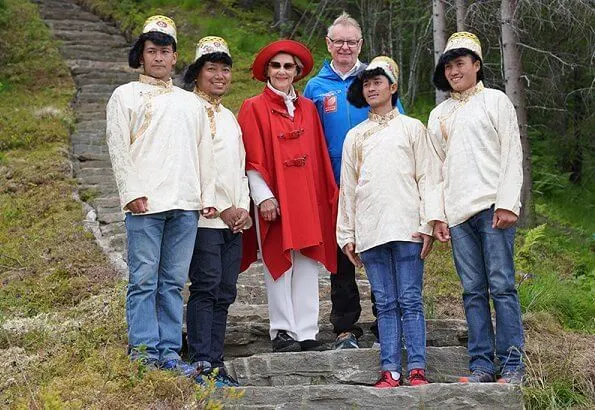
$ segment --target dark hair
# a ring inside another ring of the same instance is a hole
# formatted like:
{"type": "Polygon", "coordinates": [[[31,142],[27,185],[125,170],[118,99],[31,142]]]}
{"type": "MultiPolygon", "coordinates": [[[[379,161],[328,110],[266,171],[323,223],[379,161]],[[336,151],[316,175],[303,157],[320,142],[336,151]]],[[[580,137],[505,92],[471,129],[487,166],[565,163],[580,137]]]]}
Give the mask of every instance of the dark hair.
{"type": "Polygon", "coordinates": [[[457,58],[467,56],[471,57],[473,62],[478,61],[480,62],[480,68],[477,74],[476,83],[484,79],[483,67],[483,63],[480,57],[474,52],[466,48],[458,48],[447,51],[440,57],[435,69],[432,80],[435,87],[442,91],[452,91],[452,88],[446,78],[444,68],[447,63],[457,58]]]}
{"type": "Polygon", "coordinates": [[[158,32],[149,32],[141,34],[136,42],[131,49],[129,53],[128,61],[131,68],[139,68],[141,64],[141,59],[144,49],[145,41],[148,40],[160,46],[165,46],[172,45],[173,51],[176,52],[176,42],[173,37],[164,33],[158,32]]]}
{"type": "Polygon", "coordinates": [[[184,82],[187,85],[193,84],[198,76],[202,68],[207,62],[220,63],[225,64],[231,67],[232,65],[232,61],[231,57],[227,54],[222,52],[214,52],[202,56],[189,66],[183,77],[184,82]]]}
{"type": "MultiPolygon", "coordinates": [[[[394,83],[388,76],[382,68],[378,67],[371,70],[366,70],[362,71],[349,87],[347,95],[348,101],[357,108],[361,108],[369,106],[363,95],[363,82],[367,79],[369,79],[379,75],[385,76],[388,80],[390,85],[394,83]]],[[[399,98],[399,94],[398,90],[392,95],[391,102],[393,107],[397,107],[397,102],[399,98]]]]}

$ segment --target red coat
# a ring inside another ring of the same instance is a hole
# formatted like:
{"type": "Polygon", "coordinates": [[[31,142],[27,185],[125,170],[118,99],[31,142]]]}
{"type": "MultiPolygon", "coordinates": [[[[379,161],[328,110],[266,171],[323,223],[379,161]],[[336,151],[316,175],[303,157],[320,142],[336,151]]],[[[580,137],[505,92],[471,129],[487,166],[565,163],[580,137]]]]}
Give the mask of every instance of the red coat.
{"type": "MultiPolygon", "coordinates": [[[[246,154],[246,170],[254,170],[260,173],[280,205],[280,218],[272,222],[265,221],[258,212],[254,212],[259,219],[262,247],[261,251],[264,262],[275,280],[291,267],[290,250],[299,250],[302,254],[320,262],[331,272],[336,272],[337,266],[336,256],[337,248],[335,232],[338,194],[323,132],[315,106],[311,101],[301,96],[295,101],[294,119],[289,116],[283,99],[265,86],[264,93],[244,101],[238,115],[238,121],[241,127],[246,154]]],[[[256,260],[256,237],[254,228],[244,234],[243,270],[256,260]]]]}

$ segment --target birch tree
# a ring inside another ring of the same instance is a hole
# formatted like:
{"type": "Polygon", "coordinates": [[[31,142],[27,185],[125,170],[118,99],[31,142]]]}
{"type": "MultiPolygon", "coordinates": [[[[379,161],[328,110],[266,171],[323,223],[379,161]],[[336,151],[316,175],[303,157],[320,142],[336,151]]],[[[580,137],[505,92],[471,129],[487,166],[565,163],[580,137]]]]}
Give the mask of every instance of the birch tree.
{"type": "Polygon", "coordinates": [[[504,69],[504,81],[506,94],[512,102],[516,111],[523,151],[523,167],[524,177],[521,192],[521,201],[523,205],[521,209],[520,222],[521,226],[532,226],[534,222],[534,208],[532,196],[531,153],[527,130],[527,107],[525,95],[525,89],[522,78],[523,74],[520,50],[518,44],[516,11],[518,6],[518,0],[501,0],[501,37],[502,57],[504,69]]]}
{"type": "MultiPolygon", "coordinates": [[[[433,23],[433,34],[434,56],[434,63],[436,66],[441,54],[445,48],[447,40],[447,29],[445,13],[446,13],[445,0],[433,0],[432,7],[433,5],[433,15],[432,19],[433,23]]],[[[438,104],[447,98],[447,93],[436,89],[436,94],[435,98],[436,104],[438,104]]]]}

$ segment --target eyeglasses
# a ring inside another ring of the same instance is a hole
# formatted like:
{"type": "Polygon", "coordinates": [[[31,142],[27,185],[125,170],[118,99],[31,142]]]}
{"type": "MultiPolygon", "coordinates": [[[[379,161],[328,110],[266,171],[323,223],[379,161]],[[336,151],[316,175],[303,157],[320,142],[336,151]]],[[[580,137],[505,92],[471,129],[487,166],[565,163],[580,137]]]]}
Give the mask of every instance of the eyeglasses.
{"type": "Polygon", "coordinates": [[[269,66],[274,69],[279,69],[282,67],[286,70],[288,71],[293,70],[296,66],[296,64],[294,63],[287,63],[281,64],[280,62],[272,61],[270,63],[269,61],[269,66]]]}
{"type": "Polygon", "coordinates": [[[354,40],[349,40],[333,39],[329,37],[327,37],[330,42],[337,48],[341,48],[345,43],[350,48],[355,48],[359,43],[362,39],[354,40]]]}

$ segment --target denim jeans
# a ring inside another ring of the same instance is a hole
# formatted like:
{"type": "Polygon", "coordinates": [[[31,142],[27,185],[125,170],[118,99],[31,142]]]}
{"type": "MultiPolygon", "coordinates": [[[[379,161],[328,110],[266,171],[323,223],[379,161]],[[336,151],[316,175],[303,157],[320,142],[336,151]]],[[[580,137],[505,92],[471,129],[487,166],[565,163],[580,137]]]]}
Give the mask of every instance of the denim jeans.
{"type": "Polygon", "coordinates": [[[478,213],[463,223],[450,228],[453,253],[456,268],[463,287],[463,300],[468,326],[468,347],[471,371],[479,370],[495,374],[494,350],[503,371],[515,371],[524,369],[522,361],[524,339],[521,318],[520,304],[515,286],[515,273],[513,259],[515,228],[500,229],[492,228],[492,220],[494,212],[493,207],[478,213]],[[491,296],[496,316],[496,336],[493,328],[489,300],[491,296]]]}
{"type": "Polygon", "coordinates": [[[153,214],[127,214],[125,219],[127,234],[129,278],[126,300],[126,310],[128,329],[128,344],[131,357],[137,358],[141,349],[148,359],[155,359],[163,361],[179,358],[182,342],[183,300],[181,292],[186,282],[198,224],[198,211],[172,210],[153,214]]]}
{"type": "Polygon", "coordinates": [[[407,349],[407,370],[426,368],[426,334],[422,298],[423,270],[424,263],[420,256],[422,244],[413,242],[393,241],[375,247],[360,253],[375,298],[378,312],[378,323],[380,346],[380,360],[382,370],[396,371],[401,372],[401,351],[402,347],[401,336],[401,328],[404,335],[407,349]]]}
{"type": "Polygon", "coordinates": [[[230,229],[199,228],[190,267],[190,296],[187,307],[187,323],[189,354],[190,362],[208,362],[213,367],[220,367],[224,365],[223,353],[227,319],[229,306],[234,302],[237,294],[237,282],[240,269],[242,250],[242,234],[234,234],[230,229]]]}

